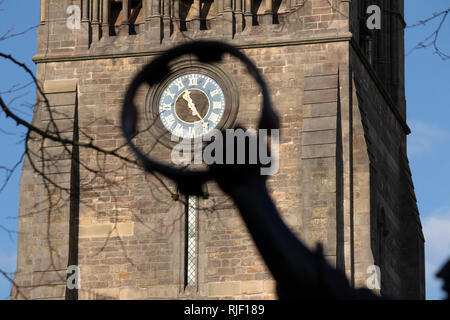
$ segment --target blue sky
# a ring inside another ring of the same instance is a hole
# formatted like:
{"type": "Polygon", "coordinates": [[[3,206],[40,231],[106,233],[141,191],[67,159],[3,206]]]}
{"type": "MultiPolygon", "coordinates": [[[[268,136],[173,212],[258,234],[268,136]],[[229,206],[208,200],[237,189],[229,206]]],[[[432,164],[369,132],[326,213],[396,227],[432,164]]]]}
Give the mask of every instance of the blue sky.
{"type": "MultiPolygon", "coordinates": [[[[426,263],[427,299],[440,299],[446,296],[441,289],[442,283],[434,278],[434,274],[450,256],[450,126],[448,120],[450,116],[450,60],[444,61],[434,54],[432,49],[415,50],[406,57],[406,80],[407,120],[412,132],[408,139],[408,154],[426,241],[425,247],[426,263]]],[[[410,25],[450,7],[450,2],[446,0],[434,0],[432,1],[406,1],[405,20],[410,25]]],[[[407,28],[405,46],[407,52],[434,31],[439,21],[435,21],[425,27],[407,28]]],[[[450,16],[442,29],[442,34],[440,38],[440,48],[450,55],[450,16]]]]}
{"type": "MultiPolygon", "coordinates": [[[[21,0],[5,0],[0,6],[0,37],[14,25],[13,33],[20,32],[39,24],[39,1],[21,0]]],[[[11,166],[18,161],[24,150],[23,135],[25,131],[22,127],[18,127],[1,113],[0,118],[0,166],[11,166]],[[13,135],[5,134],[4,131],[15,134],[13,135]]],[[[0,226],[17,231],[18,199],[18,185],[20,177],[20,166],[12,178],[7,184],[7,188],[0,193],[0,226]]],[[[36,69],[35,64],[31,61],[31,57],[36,54],[36,28],[23,35],[0,42],[0,52],[14,56],[18,60],[23,62],[35,73],[36,69]]],[[[17,234],[12,234],[12,240],[5,230],[0,229],[0,269],[13,272],[16,266],[17,234]]],[[[6,91],[15,85],[23,85],[28,83],[32,80],[23,71],[0,58],[0,92],[6,91]]],[[[20,99],[13,101],[13,105],[22,110],[26,109],[28,113],[23,116],[30,120],[31,110],[22,106],[22,104],[32,104],[35,100],[35,88],[31,85],[16,94],[0,94],[7,104],[14,96],[23,95],[20,99]]],[[[0,275],[0,299],[8,298],[11,285],[4,277],[0,275]]],[[[4,173],[0,169],[0,185],[3,183],[4,173]]]]}
{"type": "MultiPolygon", "coordinates": [[[[432,48],[412,52],[406,58],[406,88],[408,119],[412,132],[408,139],[408,153],[426,241],[427,299],[442,299],[445,295],[441,289],[441,282],[434,278],[434,273],[450,257],[450,127],[449,123],[450,115],[450,60],[444,61],[434,54],[432,48]]],[[[0,38],[11,26],[15,25],[14,32],[20,32],[39,23],[39,0],[5,0],[0,7],[0,38]]],[[[23,151],[23,128],[16,126],[0,113],[0,165],[11,165],[18,161],[23,151]],[[4,131],[14,134],[5,134],[4,131]]],[[[18,197],[18,186],[20,175],[20,166],[0,196],[0,226],[17,231],[18,197]]],[[[31,58],[36,52],[36,31],[32,30],[18,37],[0,42],[0,52],[12,54],[15,58],[24,63],[35,72],[36,68],[31,58]]],[[[410,25],[450,6],[449,0],[417,1],[407,0],[405,6],[405,20],[410,25]]],[[[16,265],[17,234],[10,235],[0,228],[0,269],[13,272],[16,265]]],[[[6,91],[17,84],[21,85],[28,84],[31,80],[25,73],[4,60],[0,60],[0,92],[6,91]]],[[[406,30],[405,48],[407,52],[432,32],[438,21],[429,24],[425,27],[418,27],[406,30]]],[[[20,91],[20,98],[12,102],[14,106],[24,109],[23,105],[29,105],[35,101],[35,92],[31,85],[20,91]]],[[[443,28],[440,40],[441,48],[450,55],[450,16],[443,28]]],[[[10,283],[0,275],[0,299],[7,299],[10,291],[10,283]]],[[[0,93],[6,102],[17,96],[0,93]]],[[[26,119],[30,119],[32,111],[26,107],[27,112],[23,115],[26,119]]],[[[0,171],[0,184],[5,173],[0,171]]]]}

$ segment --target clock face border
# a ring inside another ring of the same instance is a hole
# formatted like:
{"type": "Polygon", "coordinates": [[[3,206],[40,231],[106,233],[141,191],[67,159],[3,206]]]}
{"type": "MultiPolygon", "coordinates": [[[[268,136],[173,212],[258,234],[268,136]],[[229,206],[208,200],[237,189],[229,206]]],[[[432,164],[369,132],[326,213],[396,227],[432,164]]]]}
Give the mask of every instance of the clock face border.
{"type": "Polygon", "coordinates": [[[159,103],[159,110],[160,118],[168,131],[177,136],[189,139],[189,140],[209,134],[220,122],[223,116],[226,107],[225,102],[225,95],[222,89],[214,79],[202,73],[187,73],[176,78],[168,85],[161,96],[159,103]],[[201,130],[195,134],[194,132],[201,130]]]}
{"type": "Polygon", "coordinates": [[[163,79],[158,85],[153,86],[149,89],[145,98],[145,122],[154,138],[160,143],[169,148],[173,148],[177,144],[181,142],[182,138],[177,141],[171,141],[171,134],[162,122],[159,116],[159,101],[164,91],[171,82],[183,75],[196,73],[205,75],[213,79],[221,88],[225,98],[225,108],[221,119],[214,129],[220,130],[232,127],[236,119],[239,107],[239,96],[237,87],[234,81],[222,68],[215,64],[208,64],[190,60],[184,60],[170,65],[170,74],[163,79]]]}

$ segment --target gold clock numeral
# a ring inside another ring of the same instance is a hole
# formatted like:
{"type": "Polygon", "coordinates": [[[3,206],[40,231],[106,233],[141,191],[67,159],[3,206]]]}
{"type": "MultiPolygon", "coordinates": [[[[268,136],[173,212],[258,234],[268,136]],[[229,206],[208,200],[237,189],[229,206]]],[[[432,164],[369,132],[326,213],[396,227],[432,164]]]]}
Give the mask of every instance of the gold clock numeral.
{"type": "Polygon", "coordinates": [[[219,115],[215,113],[211,113],[209,117],[208,116],[208,120],[214,123],[218,120],[219,115]]]}
{"type": "Polygon", "coordinates": [[[207,84],[209,83],[210,79],[207,79],[204,84],[203,87],[204,88],[206,88],[207,84]]]}
{"type": "Polygon", "coordinates": [[[221,109],[222,107],[222,102],[220,101],[213,101],[213,109],[221,109]]]}

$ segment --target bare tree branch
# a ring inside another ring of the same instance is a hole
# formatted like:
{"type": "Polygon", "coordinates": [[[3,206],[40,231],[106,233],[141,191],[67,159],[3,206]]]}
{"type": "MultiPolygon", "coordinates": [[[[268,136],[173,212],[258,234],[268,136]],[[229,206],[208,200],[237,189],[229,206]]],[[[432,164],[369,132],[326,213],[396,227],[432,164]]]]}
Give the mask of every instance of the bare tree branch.
{"type": "Polygon", "coordinates": [[[444,24],[450,12],[450,8],[442,11],[438,13],[434,13],[431,17],[427,18],[428,19],[418,21],[417,23],[406,27],[409,28],[415,28],[421,26],[426,26],[430,22],[435,20],[439,18],[439,23],[435,30],[428,36],[424,40],[420,41],[417,45],[408,52],[407,55],[411,54],[414,50],[423,49],[431,47],[434,49],[434,53],[438,55],[442,60],[446,60],[450,58],[450,55],[442,51],[439,47],[439,37],[441,33],[444,24]]]}

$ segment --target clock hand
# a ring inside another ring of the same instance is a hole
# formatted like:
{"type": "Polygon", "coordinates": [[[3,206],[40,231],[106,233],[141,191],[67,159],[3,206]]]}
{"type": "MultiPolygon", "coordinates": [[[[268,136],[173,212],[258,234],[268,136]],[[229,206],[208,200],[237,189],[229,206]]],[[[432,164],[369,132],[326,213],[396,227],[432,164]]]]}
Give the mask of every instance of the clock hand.
{"type": "Polygon", "coordinates": [[[194,102],[189,102],[188,104],[192,111],[193,111],[193,115],[195,115],[199,118],[202,123],[202,126],[206,129],[208,129],[208,125],[207,124],[204,120],[200,115],[197,110],[194,104],[192,103],[194,102]]]}
{"type": "Polygon", "coordinates": [[[184,100],[186,100],[188,102],[188,106],[191,111],[192,111],[192,115],[196,115],[198,112],[195,107],[195,104],[193,102],[191,96],[190,98],[190,93],[187,88],[182,95],[182,96],[184,100]]]}
{"type": "Polygon", "coordinates": [[[204,128],[207,129],[207,124],[201,116],[198,111],[191,97],[190,98],[190,93],[188,89],[186,89],[182,97],[188,102],[188,106],[191,111],[192,111],[192,115],[197,116],[200,120],[201,121],[204,128]]]}

